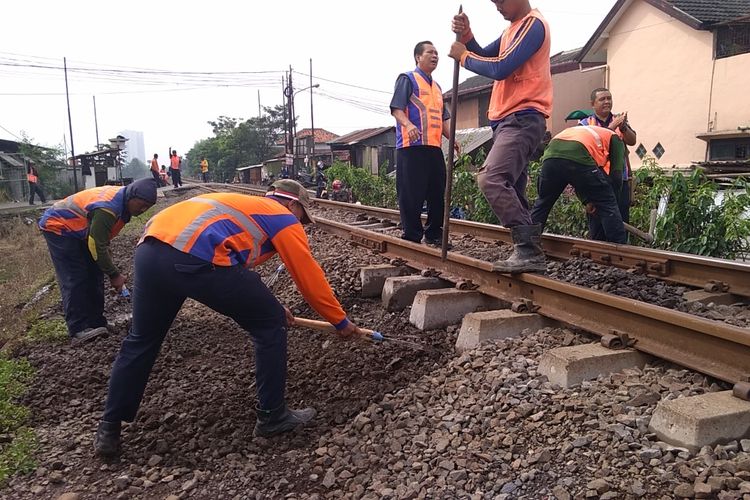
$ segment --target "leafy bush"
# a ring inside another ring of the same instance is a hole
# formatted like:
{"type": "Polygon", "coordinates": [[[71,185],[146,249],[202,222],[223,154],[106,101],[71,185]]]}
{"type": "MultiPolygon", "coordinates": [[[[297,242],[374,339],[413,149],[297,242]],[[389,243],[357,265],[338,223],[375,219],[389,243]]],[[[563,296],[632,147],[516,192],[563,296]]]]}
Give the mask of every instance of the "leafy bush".
{"type": "MultiPolygon", "coordinates": [[[[325,170],[329,193],[332,188],[331,185],[334,179],[342,180],[347,187],[351,188],[356,200],[366,205],[397,209],[396,185],[395,178],[384,174],[376,176],[362,168],[350,166],[342,162],[336,162],[325,170]]],[[[385,168],[379,170],[385,173],[385,168]]]]}

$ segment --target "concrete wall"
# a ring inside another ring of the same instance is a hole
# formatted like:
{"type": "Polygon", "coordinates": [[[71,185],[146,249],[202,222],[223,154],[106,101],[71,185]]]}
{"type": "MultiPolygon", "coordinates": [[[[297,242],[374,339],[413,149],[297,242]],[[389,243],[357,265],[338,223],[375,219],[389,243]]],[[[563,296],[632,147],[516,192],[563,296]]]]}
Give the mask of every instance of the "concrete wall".
{"type": "Polygon", "coordinates": [[[750,89],[750,53],[719,59],[715,61],[714,79],[709,126],[711,131],[734,130],[739,126],[750,126],[750,98],[748,98],[748,89],[750,89]]]}
{"type": "Polygon", "coordinates": [[[565,128],[575,125],[574,121],[566,122],[565,117],[571,112],[578,109],[591,109],[590,96],[592,90],[604,86],[606,69],[603,67],[583,71],[575,70],[552,75],[554,96],[552,116],[547,121],[547,128],[553,136],[560,132],[565,128]]]}
{"type": "MultiPolygon", "coordinates": [[[[747,69],[750,58],[748,54],[717,60],[712,83],[714,33],[694,29],[642,1],[637,0],[611,29],[610,36],[605,45],[610,73],[610,86],[614,100],[614,112],[628,111],[631,124],[638,133],[638,143],[642,143],[650,154],[656,144],[660,142],[667,152],[659,161],[662,166],[688,165],[693,161],[703,161],[706,156],[706,143],[694,136],[710,130],[730,130],[747,124],[750,119],[747,91],[750,86],[750,73],[747,69]]],[[[631,160],[636,167],[641,163],[637,155],[631,153],[631,160]]]]}

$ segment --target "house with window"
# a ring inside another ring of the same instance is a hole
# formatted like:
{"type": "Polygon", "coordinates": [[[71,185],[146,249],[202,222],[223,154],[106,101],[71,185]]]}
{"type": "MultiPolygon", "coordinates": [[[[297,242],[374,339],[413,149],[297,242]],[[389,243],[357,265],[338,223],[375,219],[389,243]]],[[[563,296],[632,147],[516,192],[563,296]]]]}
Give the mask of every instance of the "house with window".
{"type": "Polygon", "coordinates": [[[630,123],[638,134],[638,142],[630,159],[636,168],[646,156],[654,156],[662,166],[689,166],[695,163],[710,165],[725,162],[750,164],[750,26],[750,0],[618,0],[578,56],[579,64],[604,70],[604,85],[613,92],[615,112],[627,111],[630,123]]]}

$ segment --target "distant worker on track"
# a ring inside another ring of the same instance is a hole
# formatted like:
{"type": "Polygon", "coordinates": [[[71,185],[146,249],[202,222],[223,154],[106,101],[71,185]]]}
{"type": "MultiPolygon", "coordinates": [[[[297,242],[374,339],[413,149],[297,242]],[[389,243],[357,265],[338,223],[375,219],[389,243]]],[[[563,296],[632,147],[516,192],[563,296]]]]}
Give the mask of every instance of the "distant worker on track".
{"type": "Polygon", "coordinates": [[[158,159],[158,154],[154,153],[150,166],[150,171],[154,179],[159,187],[163,186],[162,185],[160,177],[160,173],[158,159]]]}
{"type": "Polygon", "coordinates": [[[200,165],[202,182],[207,183],[209,182],[209,166],[207,158],[203,156],[200,165]]]}
{"type": "Polygon", "coordinates": [[[173,186],[174,190],[175,189],[183,185],[181,179],[181,158],[176,154],[178,153],[170,148],[170,169],[173,186]]]}
{"type": "Polygon", "coordinates": [[[86,341],[106,333],[107,320],[104,316],[104,274],[108,276],[113,289],[120,293],[125,282],[125,278],[113,263],[110,253],[109,243],[133,217],[141,214],[156,203],[157,185],[152,178],[138,180],[126,187],[106,186],[84,190],[57,202],[45,211],[39,222],[39,226],[47,243],[56,273],[61,292],[64,312],[69,336],[74,344],[86,341]]]}
{"type": "Polygon", "coordinates": [[[623,142],[612,129],[595,126],[579,126],[566,129],[552,139],[542,158],[543,164],[538,180],[538,196],[531,213],[532,221],[543,228],[554,205],[568,184],[573,186],[577,195],[587,207],[587,212],[600,223],[605,234],[605,240],[614,243],[626,243],[626,235],[616,196],[621,190],[623,179],[622,174],[625,159],[623,142]]]}
{"type": "Polygon", "coordinates": [[[35,194],[39,196],[43,204],[46,203],[46,198],[44,193],[39,184],[38,172],[35,166],[32,162],[29,161],[27,171],[27,180],[29,184],[30,197],[29,198],[29,205],[34,205],[35,194]]]}
{"type": "Polygon", "coordinates": [[[314,409],[291,410],[287,407],[285,396],[287,368],[287,328],[293,321],[290,311],[280,304],[253,268],[278,253],[301,293],[312,307],[336,328],[340,337],[347,338],[364,333],[350,321],[332,291],[321,268],[312,256],[302,224],[314,222],[309,210],[310,196],[302,185],[292,180],[278,180],[271,185],[264,198],[234,193],[217,193],[201,195],[168,207],[151,219],[136,250],[132,329],[123,343],[112,369],[106,407],[95,438],[95,451],[100,456],[111,457],[119,453],[121,422],[135,419],[151,371],[167,332],[185,300],[190,297],[233,319],[249,333],[255,345],[257,401],[255,435],[267,437],[288,431],[312,421],[316,413],[314,409]]]}

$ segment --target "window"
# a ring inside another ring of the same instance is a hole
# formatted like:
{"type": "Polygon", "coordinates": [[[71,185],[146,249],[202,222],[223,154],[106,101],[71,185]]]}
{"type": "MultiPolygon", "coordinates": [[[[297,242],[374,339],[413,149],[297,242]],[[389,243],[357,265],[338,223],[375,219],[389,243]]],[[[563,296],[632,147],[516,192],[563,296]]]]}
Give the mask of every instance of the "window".
{"type": "Polygon", "coordinates": [[[657,159],[661,159],[661,157],[665,154],[665,150],[659,141],[652,151],[654,155],[657,159]]]}
{"type": "Polygon", "coordinates": [[[646,156],[647,152],[647,151],[645,147],[641,142],[635,151],[639,158],[642,159],[646,156]]]}
{"type": "Polygon", "coordinates": [[[750,23],[723,26],[717,29],[715,33],[715,55],[716,59],[729,57],[750,52],[750,23]]]}
{"type": "Polygon", "coordinates": [[[718,139],[710,141],[709,161],[727,161],[750,160],[750,138],[742,138],[738,139],[718,139]]]}

